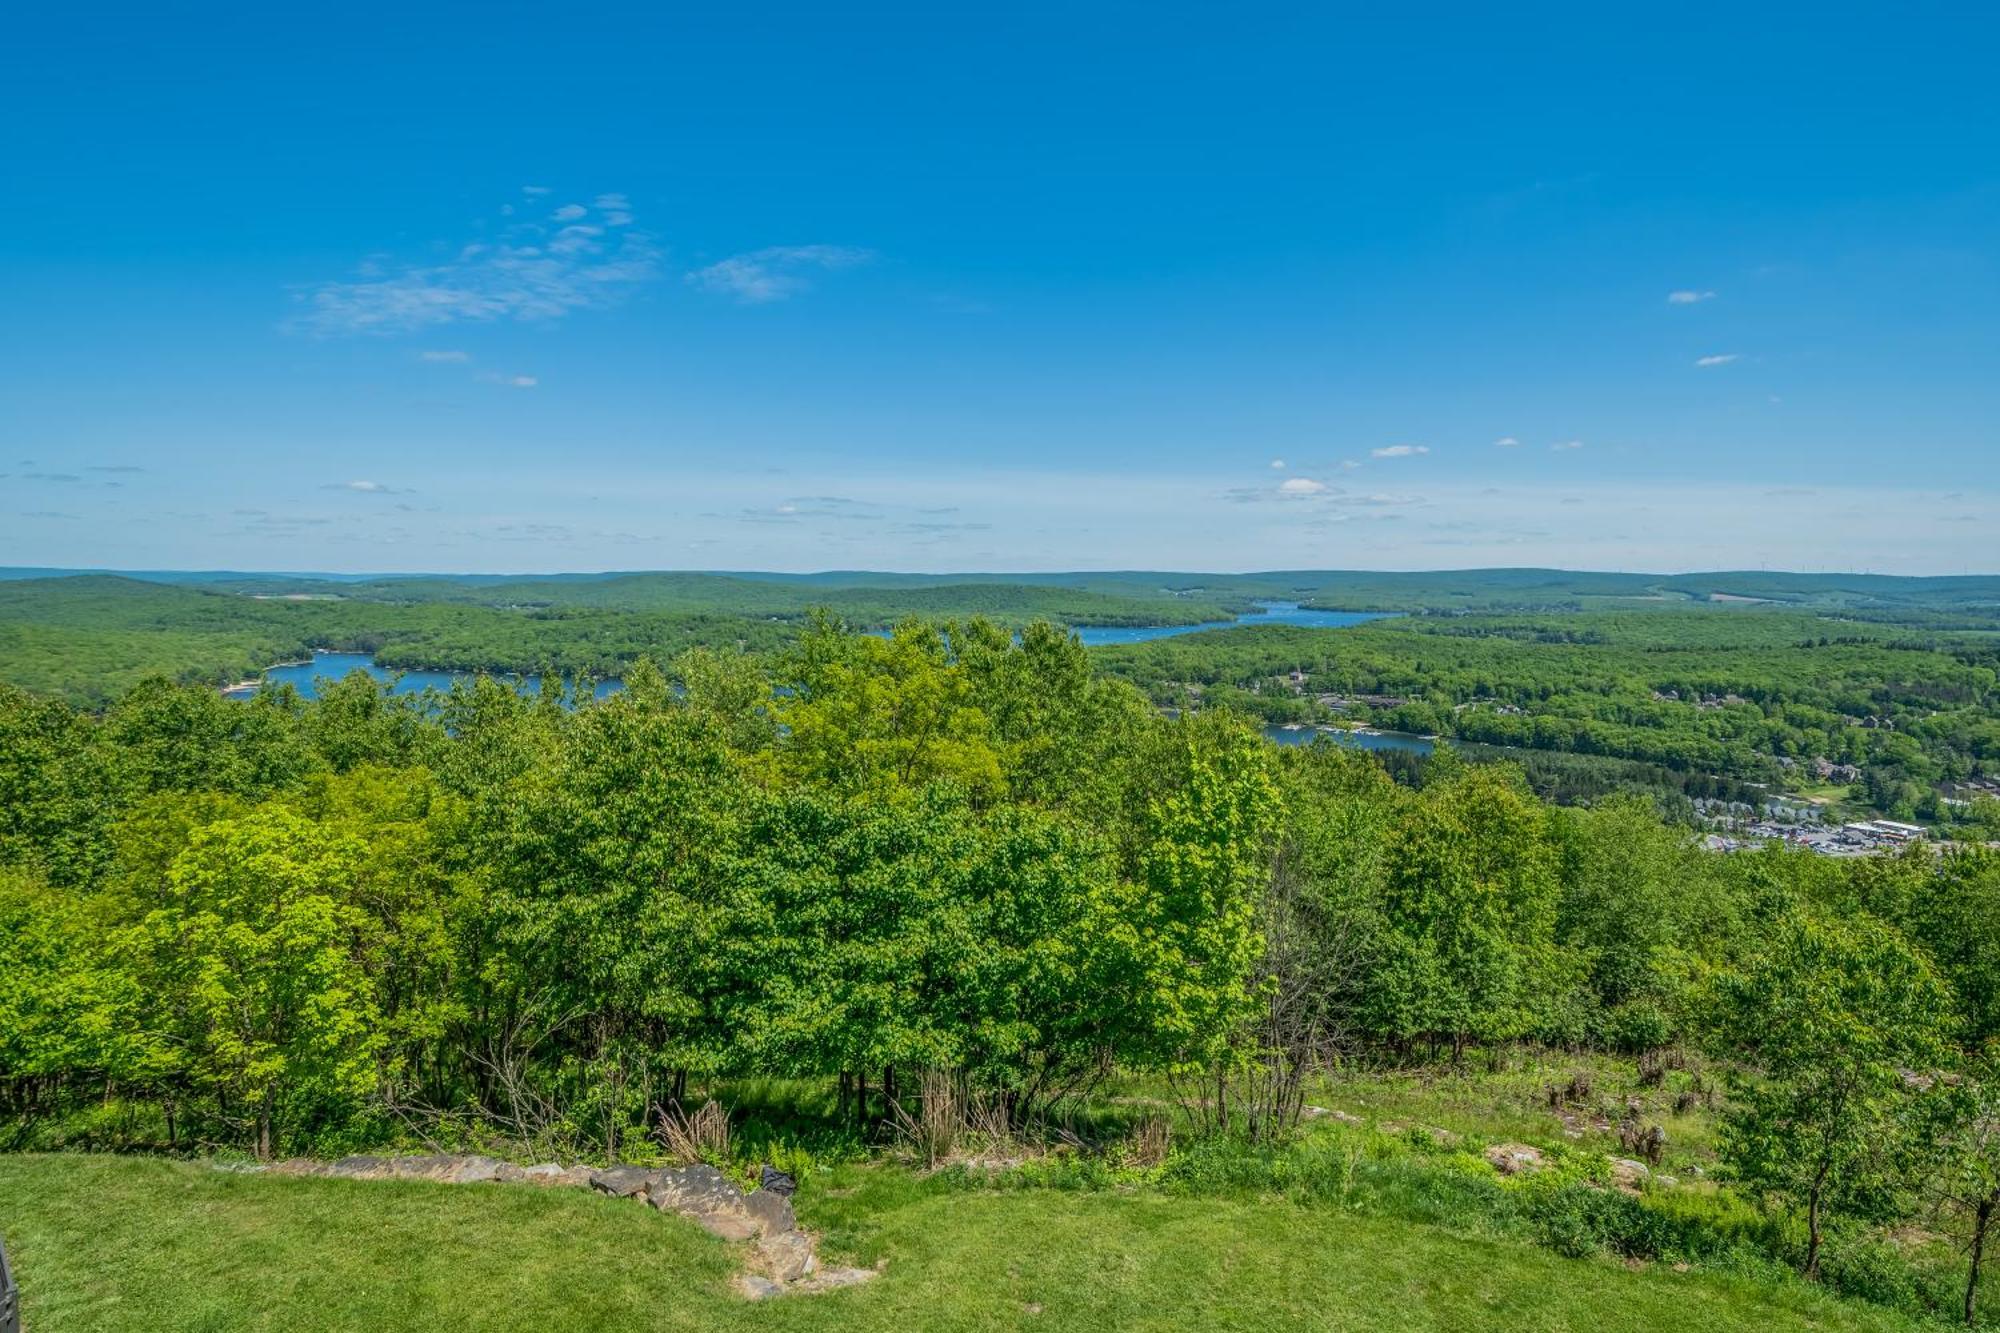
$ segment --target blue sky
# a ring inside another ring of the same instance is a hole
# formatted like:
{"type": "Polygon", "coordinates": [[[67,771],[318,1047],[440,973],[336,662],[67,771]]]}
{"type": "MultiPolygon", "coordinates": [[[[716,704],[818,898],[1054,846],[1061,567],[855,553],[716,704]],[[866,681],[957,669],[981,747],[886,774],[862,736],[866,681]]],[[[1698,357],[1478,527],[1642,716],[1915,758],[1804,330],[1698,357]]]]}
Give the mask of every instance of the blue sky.
{"type": "Polygon", "coordinates": [[[1991,82],[2000,25],[1990,6],[1697,6],[1629,16],[1616,7],[1364,6],[599,6],[100,7],[86,3],[20,16],[0,52],[0,365],[0,564],[398,570],[1456,567],[1512,563],[1657,570],[1754,566],[1948,573],[2000,565],[2000,99],[1991,82]]]}

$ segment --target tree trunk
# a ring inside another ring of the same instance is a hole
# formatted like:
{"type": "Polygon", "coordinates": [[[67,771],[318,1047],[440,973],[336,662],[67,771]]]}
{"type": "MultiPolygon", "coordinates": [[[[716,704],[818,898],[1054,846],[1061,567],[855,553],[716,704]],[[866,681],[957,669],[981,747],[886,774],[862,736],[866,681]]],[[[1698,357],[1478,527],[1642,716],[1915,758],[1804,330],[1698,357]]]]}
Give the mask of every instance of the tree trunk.
{"type": "Polygon", "coordinates": [[[868,1087],[866,1074],[864,1070],[857,1073],[856,1084],[857,1124],[865,1130],[868,1124],[868,1087]]]}
{"type": "Polygon", "coordinates": [[[2000,1189],[1996,1189],[1979,1201],[1976,1210],[1970,1252],[1969,1268],[1963,1306],[1964,1321],[1967,1327],[1974,1326],[1976,1319],[1976,1298],[1986,1239],[1996,1208],[2000,1206],[2000,1189]]]}
{"type": "Polygon", "coordinates": [[[259,1104],[256,1119],[256,1156],[259,1161],[271,1161],[273,1146],[272,1117],[268,1100],[259,1104]]]}
{"type": "Polygon", "coordinates": [[[1803,1275],[1810,1280],[1817,1280],[1819,1276],[1819,1261],[1822,1237],[1821,1218],[1821,1197],[1827,1172],[1826,1168],[1822,1167],[1811,1188],[1809,1195],[1808,1222],[1809,1240],[1803,1275]]]}

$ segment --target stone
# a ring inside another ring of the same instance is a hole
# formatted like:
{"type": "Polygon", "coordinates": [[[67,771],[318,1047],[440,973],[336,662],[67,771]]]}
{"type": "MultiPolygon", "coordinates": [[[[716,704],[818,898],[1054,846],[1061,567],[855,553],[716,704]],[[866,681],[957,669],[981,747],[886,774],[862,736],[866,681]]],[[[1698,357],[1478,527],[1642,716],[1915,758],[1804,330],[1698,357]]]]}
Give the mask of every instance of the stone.
{"type": "Polygon", "coordinates": [[[448,1155],[431,1154],[427,1155],[403,1155],[390,1159],[391,1173],[395,1178],[408,1179],[446,1180],[457,1166],[459,1159],[448,1155]]]}
{"type": "Polygon", "coordinates": [[[444,1177],[451,1184],[466,1184],[492,1182],[500,1179],[504,1164],[493,1158],[479,1155],[473,1155],[459,1158],[455,1167],[444,1177]]]}
{"type": "Polygon", "coordinates": [[[385,1178],[392,1173],[390,1160],[377,1156],[355,1155],[338,1159],[329,1166],[326,1173],[335,1177],[357,1179],[376,1179],[385,1178]]]}
{"type": "Polygon", "coordinates": [[[1608,1159],[1614,1186],[1623,1192],[1637,1194],[1641,1186],[1652,1174],[1646,1163],[1627,1158],[1612,1157],[1608,1159]]]}
{"type": "Polygon", "coordinates": [[[796,1229],[795,1213],[790,1197],[764,1188],[748,1194],[743,1203],[743,1210],[765,1235],[782,1234],[796,1229]]]}
{"type": "Polygon", "coordinates": [[[763,1276],[751,1274],[744,1274],[737,1277],[735,1284],[738,1291],[746,1300],[759,1301],[783,1295],[785,1290],[777,1283],[763,1276]]]}
{"type": "Polygon", "coordinates": [[[1540,1150],[1524,1144],[1507,1143],[1490,1146],[1484,1150],[1484,1158],[1503,1175],[1530,1173],[1541,1169],[1545,1161],[1540,1150]]]}
{"type": "Polygon", "coordinates": [[[776,1281],[783,1283],[796,1282],[812,1275],[817,1265],[812,1243],[797,1230],[779,1234],[766,1236],[758,1245],[759,1258],[776,1281]]]}
{"type": "Polygon", "coordinates": [[[643,1167],[627,1165],[595,1171],[590,1175],[590,1186],[598,1191],[619,1198],[637,1197],[647,1193],[653,1182],[655,1173],[643,1167]]]}
{"type": "Polygon", "coordinates": [[[765,1163],[760,1170],[760,1190],[788,1197],[796,1193],[798,1187],[796,1179],[788,1173],[779,1170],[765,1163]]]}
{"type": "Polygon", "coordinates": [[[496,1165],[493,1180],[499,1183],[512,1184],[528,1183],[529,1178],[525,1169],[516,1164],[501,1162],[496,1165]]]}
{"type": "Polygon", "coordinates": [[[595,1174],[592,1168],[581,1165],[574,1165],[566,1168],[556,1163],[541,1163],[521,1169],[525,1183],[547,1186],[589,1187],[595,1174]]]}
{"type": "Polygon", "coordinates": [[[719,1211],[705,1214],[692,1214],[695,1221],[711,1234],[726,1241],[737,1242],[749,1240],[757,1236],[759,1228],[748,1216],[739,1211],[719,1211]]]}
{"type": "Polygon", "coordinates": [[[675,1211],[697,1216],[724,1211],[740,1211],[744,1200],[744,1194],[718,1170],[703,1164],[657,1171],[647,1189],[648,1200],[661,1211],[675,1211]]]}
{"type": "Polygon", "coordinates": [[[795,1290],[808,1293],[816,1293],[861,1284],[878,1277],[878,1270],[862,1268],[843,1267],[820,1271],[796,1286],[795,1290]]]}

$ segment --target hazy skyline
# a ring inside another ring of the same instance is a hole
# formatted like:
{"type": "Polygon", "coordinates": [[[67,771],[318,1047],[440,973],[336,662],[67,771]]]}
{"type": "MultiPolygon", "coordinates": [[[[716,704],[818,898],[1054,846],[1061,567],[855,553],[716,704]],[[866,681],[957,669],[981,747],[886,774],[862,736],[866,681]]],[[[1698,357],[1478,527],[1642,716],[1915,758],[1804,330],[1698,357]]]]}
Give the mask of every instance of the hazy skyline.
{"type": "Polygon", "coordinates": [[[1789,568],[1944,574],[2000,568],[2000,107],[1988,75],[2000,18],[1972,7],[1920,6],[1887,14],[1714,10],[1643,21],[1584,7],[1440,16],[1096,6],[982,12],[608,8],[581,19],[520,7],[344,10],[336,27],[301,12],[85,7],[27,15],[0,56],[9,208],[1,218],[0,563],[53,566],[350,570],[1320,568],[1789,568]]]}

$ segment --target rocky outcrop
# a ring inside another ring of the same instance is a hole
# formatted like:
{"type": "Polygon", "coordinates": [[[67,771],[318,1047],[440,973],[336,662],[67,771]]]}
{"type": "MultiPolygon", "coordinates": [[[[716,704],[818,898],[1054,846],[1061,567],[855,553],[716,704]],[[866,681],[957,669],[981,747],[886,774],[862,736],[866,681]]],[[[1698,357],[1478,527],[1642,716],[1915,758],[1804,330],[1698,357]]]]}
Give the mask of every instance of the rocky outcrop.
{"type": "Polygon", "coordinates": [[[1539,1170],[1544,1164],[1544,1156],[1540,1149],[1515,1142],[1490,1146],[1484,1150],[1484,1157],[1502,1176],[1529,1173],[1539,1170]]]}
{"type": "Polygon", "coordinates": [[[762,1187],[746,1194],[721,1171],[704,1163],[672,1169],[625,1165],[603,1168],[545,1163],[524,1167],[479,1155],[382,1156],[358,1155],[327,1162],[296,1159],[267,1168],[273,1174],[368,1180],[421,1180],[450,1184],[486,1183],[584,1187],[612,1198],[639,1200],[660,1211],[687,1217],[724,1241],[750,1243],[749,1270],[736,1280],[737,1291],[748,1299],[761,1300],[788,1294],[811,1294],[862,1283],[877,1277],[877,1270],[853,1268],[820,1269],[812,1237],[798,1228],[791,1198],[797,1184],[786,1174],[765,1166],[762,1187]]]}

